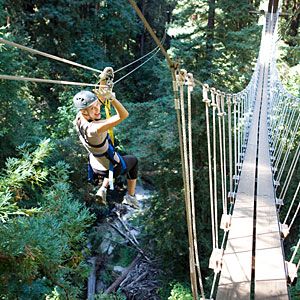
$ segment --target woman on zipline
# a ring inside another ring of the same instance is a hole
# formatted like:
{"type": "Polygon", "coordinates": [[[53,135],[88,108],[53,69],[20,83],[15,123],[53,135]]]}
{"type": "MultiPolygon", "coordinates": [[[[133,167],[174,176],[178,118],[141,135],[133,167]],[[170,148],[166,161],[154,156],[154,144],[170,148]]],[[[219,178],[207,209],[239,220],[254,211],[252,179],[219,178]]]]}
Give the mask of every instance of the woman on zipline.
{"type": "Polygon", "coordinates": [[[135,195],[135,191],[138,169],[138,161],[136,157],[132,155],[126,155],[122,156],[116,152],[108,134],[108,130],[113,128],[127,118],[129,114],[125,107],[117,100],[114,93],[107,91],[102,95],[97,97],[94,93],[85,90],[76,94],[73,99],[73,102],[78,111],[74,123],[79,134],[80,141],[89,153],[89,160],[92,170],[95,174],[103,179],[102,185],[96,195],[97,200],[102,204],[106,205],[106,197],[107,189],[109,184],[113,189],[113,178],[117,177],[121,174],[127,174],[127,192],[122,203],[138,209],[138,203],[135,195]],[[117,114],[102,121],[100,111],[105,100],[109,100],[117,114]]]}

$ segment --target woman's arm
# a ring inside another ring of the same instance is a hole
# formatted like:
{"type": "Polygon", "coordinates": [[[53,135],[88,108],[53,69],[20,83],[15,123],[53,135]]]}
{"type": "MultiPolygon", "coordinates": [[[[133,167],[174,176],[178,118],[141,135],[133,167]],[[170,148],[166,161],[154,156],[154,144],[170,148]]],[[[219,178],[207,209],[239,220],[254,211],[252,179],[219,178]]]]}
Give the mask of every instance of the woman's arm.
{"type": "Polygon", "coordinates": [[[111,103],[115,109],[117,114],[105,120],[105,122],[97,124],[98,125],[97,132],[100,133],[104,132],[114,127],[120,123],[124,120],[129,116],[129,114],[125,107],[115,98],[114,97],[111,101],[111,103]]]}

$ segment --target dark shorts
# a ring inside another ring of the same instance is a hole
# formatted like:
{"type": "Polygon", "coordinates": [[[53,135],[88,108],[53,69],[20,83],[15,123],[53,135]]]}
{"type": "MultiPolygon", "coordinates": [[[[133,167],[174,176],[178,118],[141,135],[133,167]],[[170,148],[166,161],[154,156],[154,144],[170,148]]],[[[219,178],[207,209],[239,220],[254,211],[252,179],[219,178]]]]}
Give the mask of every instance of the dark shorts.
{"type": "MultiPolygon", "coordinates": [[[[137,179],[138,173],[138,160],[135,156],[131,155],[125,155],[121,157],[124,159],[127,167],[126,175],[128,179],[137,179]]],[[[118,164],[114,169],[114,178],[116,178],[120,175],[122,170],[121,168],[121,164],[118,164]]],[[[101,177],[106,178],[104,177],[108,178],[108,175],[109,171],[101,171],[93,169],[94,172],[101,177]]]]}

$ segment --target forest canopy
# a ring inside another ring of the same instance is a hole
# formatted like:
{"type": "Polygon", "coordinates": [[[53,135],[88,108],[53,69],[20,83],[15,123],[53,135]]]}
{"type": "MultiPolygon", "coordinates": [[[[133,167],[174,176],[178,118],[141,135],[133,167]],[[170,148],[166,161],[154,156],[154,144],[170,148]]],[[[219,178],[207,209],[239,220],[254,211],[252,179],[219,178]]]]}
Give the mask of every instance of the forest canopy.
{"type": "MultiPolygon", "coordinates": [[[[104,264],[99,248],[105,232],[97,231],[99,224],[105,222],[108,212],[97,204],[94,199],[95,189],[87,180],[87,152],[80,144],[73,122],[76,112],[71,99],[82,87],[36,82],[0,80],[0,86],[0,262],[0,299],[87,299],[87,281],[91,270],[90,257],[95,256],[104,264]]],[[[189,253],[179,144],[170,70],[163,54],[159,51],[150,61],[131,74],[136,64],[115,74],[116,79],[129,75],[114,86],[114,92],[129,112],[130,117],[115,129],[117,149],[121,154],[135,154],[139,160],[139,184],[152,193],[145,210],[135,221],[141,228],[140,243],[157,263],[161,272],[158,279],[161,288],[157,292],[157,299],[192,299],[189,280],[189,253]]],[[[157,46],[127,0],[35,1],[0,0],[0,38],[100,70],[108,66],[116,70],[151,52],[157,46]]],[[[259,1],[215,0],[160,0],[138,0],[137,4],[173,60],[193,75],[199,81],[235,94],[246,87],[251,78],[259,50],[262,27],[259,1]]],[[[213,274],[208,267],[211,245],[208,171],[205,114],[201,87],[196,85],[193,97],[193,144],[197,226],[199,233],[200,262],[203,266],[204,288],[210,288],[213,274]]],[[[99,74],[43,57],[0,43],[0,74],[97,84],[99,74]]],[[[278,30],[280,38],[277,65],[285,88],[296,97],[300,97],[300,74],[299,3],[295,0],[282,2],[282,13],[278,30]]],[[[124,260],[133,261],[132,249],[119,246],[119,256],[124,260]]],[[[297,219],[293,234],[288,241],[288,253],[299,237],[299,221],[297,219]]],[[[105,282],[108,286],[115,280],[115,274],[106,265],[105,282]]],[[[126,299],[125,295],[103,296],[99,290],[99,299],[126,299]]],[[[299,282],[290,292],[295,300],[300,291],[299,282]]],[[[291,187],[295,188],[300,175],[299,166],[291,187]]],[[[125,189],[122,179],[119,184],[120,195],[125,189]]],[[[117,198],[122,196],[113,194],[117,198]]]]}

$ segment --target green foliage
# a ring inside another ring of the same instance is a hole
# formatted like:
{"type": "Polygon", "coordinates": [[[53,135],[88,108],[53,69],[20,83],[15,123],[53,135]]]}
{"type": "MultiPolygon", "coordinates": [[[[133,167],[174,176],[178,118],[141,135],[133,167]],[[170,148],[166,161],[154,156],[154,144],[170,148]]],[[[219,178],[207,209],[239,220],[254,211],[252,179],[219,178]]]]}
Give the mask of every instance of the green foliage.
{"type": "Polygon", "coordinates": [[[130,122],[125,121],[121,129],[122,135],[121,143],[130,143],[127,148],[128,153],[135,153],[140,160],[140,166],[143,171],[151,171],[156,170],[157,173],[162,172],[163,168],[166,167],[171,168],[173,163],[177,163],[172,158],[178,156],[177,153],[178,148],[177,133],[174,129],[177,125],[174,112],[173,103],[173,99],[170,97],[163,97],[156,100],[143,103],[129,104],[131,103],[126,104],[129,113],[133,112],[130,116],[130,122]]]}
{"type": "MultiPolygon", "coordinates": [[[[2,298],[35,299],[78,299],[83,298],[82,286],[88,272],[82,254],[87,243],[85,234],[93,219],[84,206],[74,198],[73,192],[84,201],[90,201],[89,191],[84,180],[86,176],[86,154],[78,142],[72,122],[76,113],[72,106],[72,97],[80,89],[67,86],[11,82],[5,81],[0,84],[0,108],[0,165],[5,168],[0,175],[0,214],[2,223],[0,242],[0,289],[2,298]],[[20,146],[21,153],[15,151],[16,146],[30,143],[37,144],[41,137],[50,137],[53,142],[35,150],[27,146],[20,146]]],[[[155,186],[156,193],[151,202],[144,221],[146,229],[144,245],[149,244],[162,258],[165,268],[170,271],[164,279],[168,283],[175,277],[182,282],[188,281],[188,262],[186,225],[182,186],[180,154],[170,73],[160,52],[156,58],[115,86],[117,96],[129,110],[131,116],[115,130],[122,151],[138,155],[141,176],[155,186]]],[[[99,69],[109,65],[117,69],[155,48],[151,38],[126,0],[84,1],[41,0],[35,1],[2,0],[0,14],[2,22],[1,36],[28,46],[99,69]]],[[[172,26],[176,29],[174,34],[170,31],[172,48],[168,52],[198,79],[235,92],[244,87],[250,78],[257,54],[261,28],[254,24],[256,20],[248,11],[257,7],[259,1],[215,1],[208,1],[138,0],[138,4],[160,39],[163,35],[168,11],[174,8],[172,26]]],[[[206,261],[210,247],[207,180],[207,167],[204,118],[204,109],[197,90],[193,99],[193,120],[194,139],[196,209],[201,249],[201,261],[206,261]]],[[[98,75],[90,72],[26,53],[1,44],[0,49],[1,55],[0,68],[2,73],[35,77],[95,83],[98,75]]],[[[283,19],[282,34],[287,44],[283,45],[281,57],[290,68],[299,62],[299,37],[286,34],[293,28],[289,20],[283,19]]],[[[186,288],[178,284],[173,287],[172,296],[184,295],[189,298],[186,288]]],[[[300,85],[286,76],[287,87],[297,94],[300,85]]],[[[127,261],[127,249],[120,253],[120,261],[127,261]]],[[[134,66],[115,75],[118,79],[134,66]]],[[[106,299],[122,299],[122,295],[117,295],[106,299]]],[[[169,47],[170,39],[168,35],[164,46],[169,47]]]]}
{"type": "Polygon", "coordinates": [[[115,265],[125,267],[129,266],[129,264],[133,261],[136,256],[136,255],[135,251],[132,251],[132,249],[128,247],[121,246],[117,246],[114,250],[114,259],[112,263],[115,265]]]}
{"type": "Polygon", "coordinates": [[[48,140],[42,142],[39,147],[31,152],[26,147],[22,147],[23,155],[21,160],[10,159],[7,164],[7,170],[1,179],[7,190],[11,192],[11,200],[18,198],[20,202],[35,204],[29,212],[39,207],[39,213],[28,217],[12,217],[11,214],[7,216],[5,226],[0,226],[0,268],[1,272],[0,283],[0,296],[12,298],[16,296],[20,299],[42,299],[45,294],[50,294],[56,286],[61,299],[70,298],[78,298],[81,292],[82,284],[88,274],[88,267],[84,262],[83,251],[87,243],[85,233],[93,219],[88,210],[73,197],[69,180],[69,166],[60,161],[54,166],[48,169],[42,166],[51,148],[48,140]],[[24,188],[26,186],[34,189],[37,185],[41,189],[36,191],[34,199],[30,199],[29,190],[24,188]]]}
{"type": "Polygon", "coordinates": [[[171,291],[171,295],[168,298],[168,300],[192,300],[193,298],[193,297],[189,288],[185,287],[181,284],[179,283],[175,283],[177,284],[174,284],[171,291]]]}
{"type": "Polygon", "coordinates": [[[225,90],[238,91],[245,87],[251,76],[252,72],[253,64],[257,56],[259,47],[260,33],[259,27],[255,23],[254,17],[249,14],[250,4],[246,1],[238,1],[232,0],[230,1],[219,1],[214,5],[210,5],[205,1],[179,1],[174,12],[174,16],[175,20],[173,24],[174,39],[172,42],[172,51],[188,71],[193,73],[195,78],[207,82],[225,90]]]}
{"type": "Polygon", "coordinates": [[[40,144],[38,148],[31,153],[26,151],[26,146],[22,145],[19,149],[22,153],[22,158],[8,158],[6,164],[6,170],[0,177],[0,219],[3,223],[8,220],[11,215],[29,215],[38,211],[36,208],[26,209],[28,208],[20,208],[17,203],[23,198],[27,198],[25,187],[29,185],[32,188],[45,183],[48,173],[46,169],[40,167],[41,163],[49,153],[51,147],[48,140],[44,140],[40,144]]]}
{"type": "Polygon", "coordinates": [[[120,292],[116,292],[118,293],[110,294],[109,295],[104,293],[98,294],[96,294],[94,299],[97,300],[125,300],[127,299],[126,296],[122,295],[120,292]]]}

